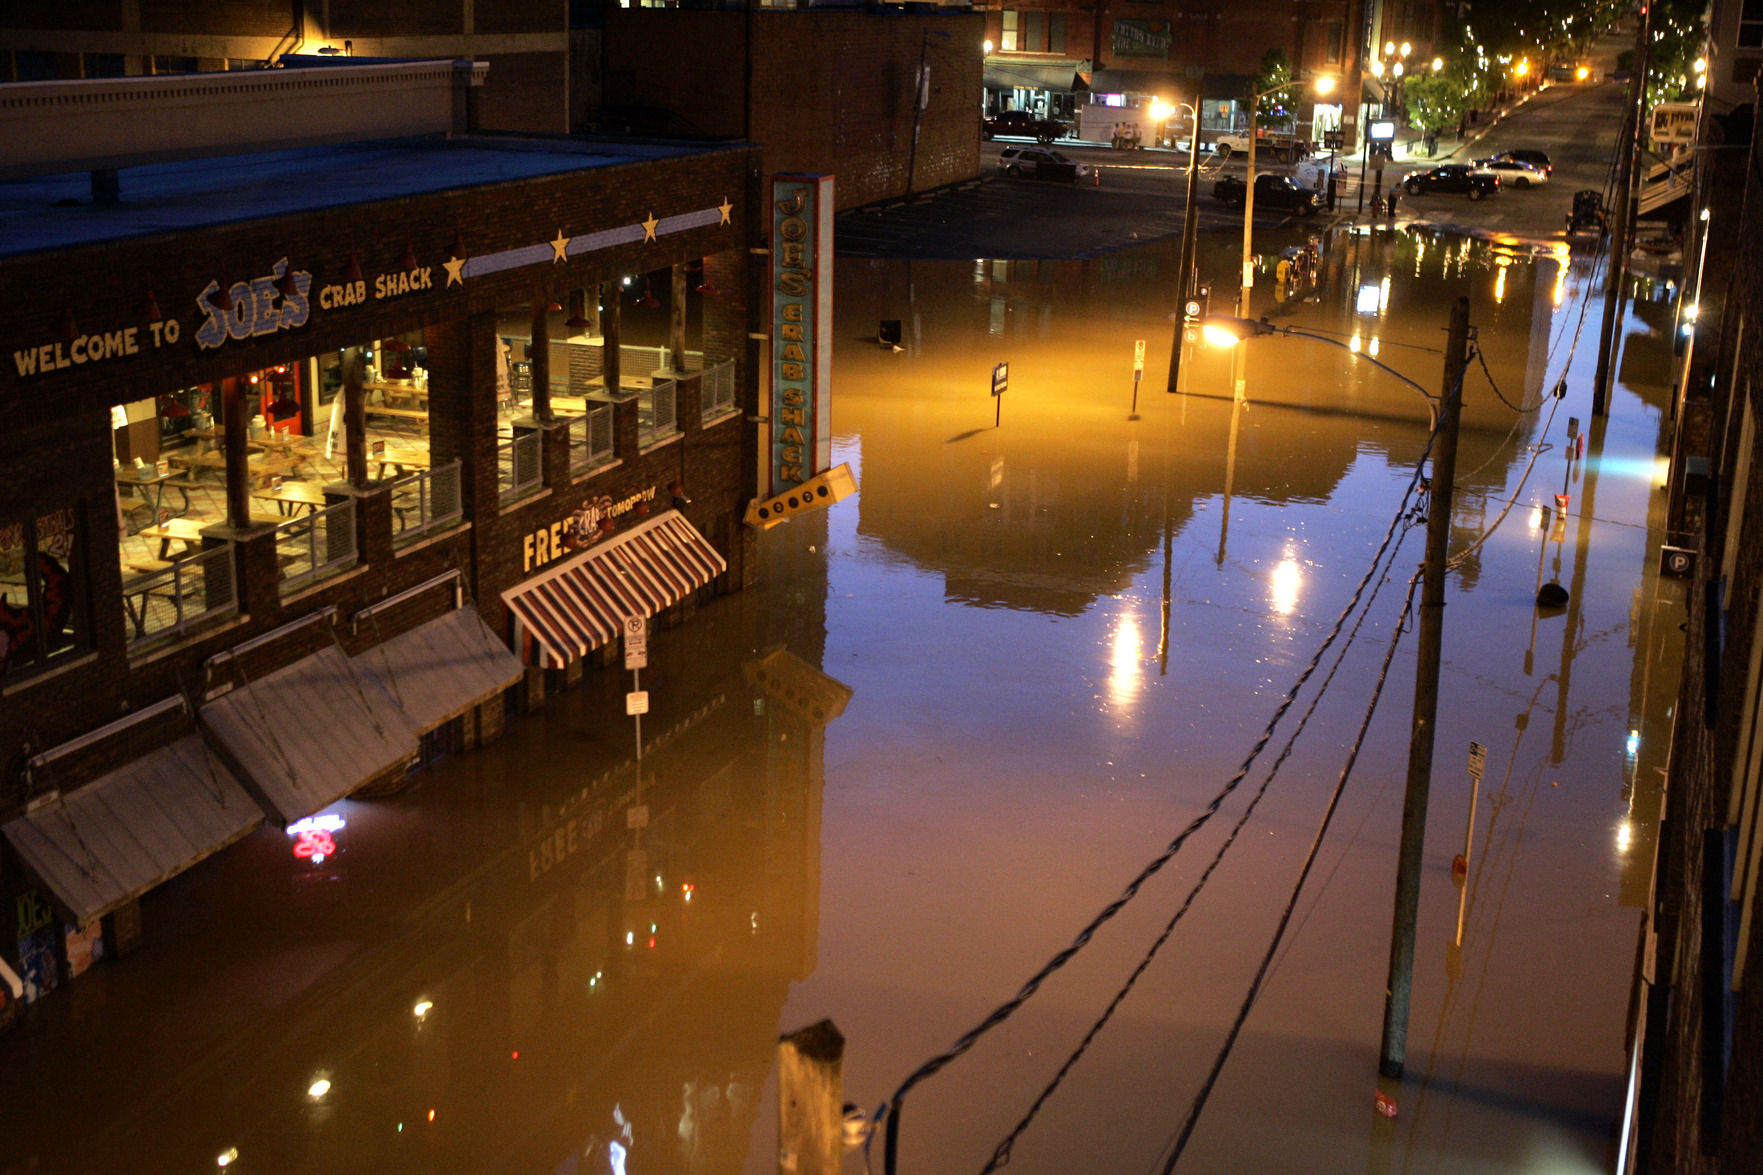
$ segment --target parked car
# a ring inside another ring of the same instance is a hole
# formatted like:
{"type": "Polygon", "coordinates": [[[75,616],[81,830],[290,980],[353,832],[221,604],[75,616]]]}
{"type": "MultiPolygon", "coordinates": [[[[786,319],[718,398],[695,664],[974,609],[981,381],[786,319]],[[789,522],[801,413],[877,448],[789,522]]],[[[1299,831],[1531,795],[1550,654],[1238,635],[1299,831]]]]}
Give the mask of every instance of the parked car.
{"type": "Polygon", "coordinates": [[[1531,164],[1516,160],[1496,157],[1488,159],[1476,160],[1475,165],[1478,170],[1490,172],[1499,177],[1503,185],[1510,185],[1517,188],[1526,188],[1547,183],[1550,177],[1548,172],[1531,164]]]}
{"type": "Polygon", "coordinates": [[[1003,150],[997,161],[997,167],[1011,178],[1027,175],[1033,179],[1069,182],[1090,176],[1090,168],[1050,148],[1034,147],[1008,147],[1003,150]]]}
{"type": "Polygon", "coordinates": [[[1008,110],[982,120],[982,135],[988,140],[1000,135],[1028,137],[1045,144],[1066,136],[1070,130],[1063,122],[1037,117],[1031,112],[1023,110],[1008,110]]]}
{"type": "Polygon", "coordinates": [[[1433,192],[1454,193],[1466,193],[1471,200],[1480,200],[1499,191],[1500,178],[1492,172],[1480,170],[1469,164],[1449,164],[1409,173],[1403,181],[1403,187],[1411,197],[1433,192]]]}
{"type": "Polygon", "coordinates": [[[1552,173],[1552,165],[1549,155],[1544,151],[1533,149],[1516,149],[1498,152],[1493,158],[1513,160],[1529,164],[1541,170],[1546,174],[1552,173]]]}
{"type": "MultiPolygon", "coordinates": [[[[1290,176],[1270,174],[1256,175],[1255,197],[1258,208],[1290,211],[1300,216],[1309,216],[1317,211],[1317,193],[1300,186],[1290,176]]],[[[1214,198],[1232,206],[1243,206],[1246,202],[1247,186],[1243,178],[1232,176],[1222,176],[1214,183],[1212,194],[1214,198]]]]}

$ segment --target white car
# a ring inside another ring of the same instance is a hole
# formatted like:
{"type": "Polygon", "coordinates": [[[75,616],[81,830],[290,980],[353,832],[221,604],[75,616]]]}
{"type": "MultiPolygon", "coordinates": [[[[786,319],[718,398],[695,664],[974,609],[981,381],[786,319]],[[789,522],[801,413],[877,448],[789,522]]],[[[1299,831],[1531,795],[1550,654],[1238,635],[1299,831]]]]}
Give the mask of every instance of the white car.
{"type": "Polygon", "coordinates": [[[1091,169],[1051,148],[1035,147],[1009,147],[1002,152],[997,161],[998,168],[1012,178],[1024,175],[1043,180],[1068,181],[1088,177],[1091,169]]]}
{"type": "Polygon", "coordinates": [[[1523,188],[1549,183],[1549,172],[1533,165],[1509,159],[1483,159],[1475,161],[1475,170],[1495,174],[1501,181],[1503,186],[1523,188]]]}

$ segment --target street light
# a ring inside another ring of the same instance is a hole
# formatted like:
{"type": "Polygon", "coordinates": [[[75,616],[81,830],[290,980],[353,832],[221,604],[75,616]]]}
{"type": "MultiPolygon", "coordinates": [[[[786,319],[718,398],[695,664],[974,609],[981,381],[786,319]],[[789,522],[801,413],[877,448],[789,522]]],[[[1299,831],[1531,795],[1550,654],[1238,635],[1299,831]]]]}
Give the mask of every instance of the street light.
{"type": "MultiPolygon", "coordinates": [[[[1253,275],[1252,231],[1255,189],[1255,155],[1256,151],[1258,102],[1262,98],[1275,93],[1294,88],[1293,83],[1289,82],[1253,94],[1249,101],[1247,167],[1242,255],[1242,284],[1238,310],[1244,314],[1250,313],[1250,300],[1253,275]]],[[[1325,75],[1314,79],[1312,85],[1316,96],[1323,96],[1332,91],[1335,81],[1334,77],[1325,75]]]]}
{"type": "Polygon", "coordinates": [[[1407,375],[1341,340],[1289,326],[1274,325],[1266,318],[1256,319],[1220,314],[1208,314],[1202,324],[1202,331],[1207,343],[1217,346],[1232,347],[1245,340],[1268,335],[1290,336],[1330,344],[1347,351],[1357,359],[1369,363],[1394,376],[1419,393],[1426,402],[1429,413],[1429,429],[1437,424],[1437,396],[1407,375]]]}

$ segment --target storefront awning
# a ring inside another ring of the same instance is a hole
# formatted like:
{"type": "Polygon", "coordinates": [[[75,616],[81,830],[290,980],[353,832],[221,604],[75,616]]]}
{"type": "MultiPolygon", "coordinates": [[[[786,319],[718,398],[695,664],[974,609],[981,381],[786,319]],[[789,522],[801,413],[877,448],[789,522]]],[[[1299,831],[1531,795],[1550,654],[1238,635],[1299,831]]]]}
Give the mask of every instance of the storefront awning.
{"type": "Polygon", "coordinates": [[[1085,92],[1090,88],[1082,76],[1089,66],[1089,61],[1074,59],[1027,61],[1006,59],[990,56],[985,59],[982,74],[982,87],[989,89],[1015,89],[1045,90],[1057,93],[1085,92]]]}
{"type": "Polygon", "coordinates": [[[282,826],[312,814],[418,753],[416,733],[410,721],[373,676],[359,669],[339,648],[332,647],[236,688],[201,707],[199,716],[245,773],[241,780],[282,826]]]}
{"type": "Polygon", "coordinates": [[[419,733],[432,730],[501,692],[520,679],[525,668],[473,609],[465,606],[371,648],[352,660],[380,683],[419,733]]]}
{"type": "Polygon", "coordinates": [[[79,926],[86,926],[251,832],[262,823],[264,813],[197,734],[186,735],[7,823],[2,831],[29,871],[63,905],[79,926]]]}
{"type": "Polygon", "coordinates": [[[625,617],[652,616],[691,594],[727,569],[726,561],[682,515],[671,510],[503,593],[513,621],[516,646],[528,663],[556,669],[618,638],[625,617]]]}

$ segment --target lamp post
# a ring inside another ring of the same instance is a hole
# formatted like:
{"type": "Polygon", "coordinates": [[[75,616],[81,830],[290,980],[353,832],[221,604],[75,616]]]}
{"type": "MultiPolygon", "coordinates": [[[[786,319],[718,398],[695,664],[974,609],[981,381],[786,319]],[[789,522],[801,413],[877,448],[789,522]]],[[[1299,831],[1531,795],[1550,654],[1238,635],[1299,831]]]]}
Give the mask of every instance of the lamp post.
{"type": "Polygon", "coordinates": [[[1178,282],[1175,319],[1166,391],[1171,394],[1177,392],[1185,323],[1186,304],[1193,292],[1192,274],[1197,234],[1197,187],[1201,121],[1197,100],[1194,106],[1179,102],[1175,105],[1186,106],[1192,116],[1192,122],[1183,234],[1178,264],[1178,282]]]}
{"type": "MultiPolygon", "coordinates": [[[[1385,1078],[1400,1079],[1404,1070],[1423,845],[1436,724],[1445,591],[1444,578],[1450,531],[1463,374],[1466,369],[1470,334],[1468,298],[1458,298],[1452,306],[1439,407],[1443,411],[1434,439],[1422,600],[1419,615],[1416,684],[1395,894],[1395,904],[1379,1072],[1385,1078]]],[[[1225,319],[1215,324],[1211,315],[1207,324],[1214,338],[1231,341],[1266,333],[1290,333],[1267,324],[1225,319]]],[[[1425,393],[1416,382],[1392,370],[1401,379],[1425,393]]]]}
{"type": "MultiPolygon", "coordinates": [[[[1242,282],[1238,309],[1240,314],[1247,315],[1251,312],[1251,292],[1253,277],[1252,233],[1255,190],[1255,170],[1258,103],[1262,98],[1294,87],[1293,83],[1288,82],[1253,94],[1249,101],[1249,113],[1246,186],[1242,255],[1242,282]]],[[[1319,96],[1325,95],[1333,89],[1335,78],[1326,75],[1313,79],[1314,92],[1319,96]]]]}

